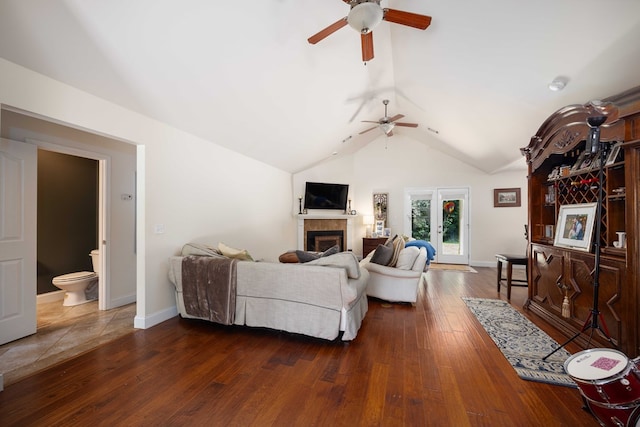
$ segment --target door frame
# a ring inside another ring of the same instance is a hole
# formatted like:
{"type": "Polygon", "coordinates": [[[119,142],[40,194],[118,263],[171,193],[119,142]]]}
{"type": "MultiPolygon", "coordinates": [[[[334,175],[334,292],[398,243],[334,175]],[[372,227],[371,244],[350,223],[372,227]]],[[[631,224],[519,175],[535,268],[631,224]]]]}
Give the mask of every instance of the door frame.
{"type": "Polygon", "coordinates": [[[413,199],[432,200],[430,214],[431,224],[430,226],[432,243],[436,249],[436,254],[433,261],[437,263],[462,264],[468,265],[470,258],[469,250],[470,246],[469,242],[470,206],[470,191],[469,187],[416,187],[414,188],[405,188],[404,205],[405,212],[403,229],[405,234],[410,236],[412,232],[412,208],[411,203],[413,199]],[[442,231],[442,211],[441,207],[443,197],[448,195],[461,195],[463,199],[463,219],[461,225],[461,255],[445,255],[443,252],[442,231]]]}
{"type": "Polygon", "coordinates": [[[108,245],[107,245],[109,233],[109,179],[111,158],[108,155],[101,153],[73,147],[66,146],[34,139],[27,138],[26,142],[37,146],[38,149],[95,160],[98,162],[98,248],[100,253],[99,258],[101,269],[98,279],[98,306],[99,310],[106,310],[110,309],[109,264],[108,245]]]}

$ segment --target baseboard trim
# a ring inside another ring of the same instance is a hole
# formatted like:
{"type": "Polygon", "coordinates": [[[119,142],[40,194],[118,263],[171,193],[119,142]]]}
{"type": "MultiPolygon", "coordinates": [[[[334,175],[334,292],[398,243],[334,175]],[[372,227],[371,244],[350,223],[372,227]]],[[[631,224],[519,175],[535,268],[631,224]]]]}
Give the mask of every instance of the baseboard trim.
{"type": "Polygon", "coordinates": [[[135,293],[130,295],[110,300],[109,303],[109,309],[114,308],[121,307],[136,302],[136,295],[135,293]]]}
{"type": "Polygon", "coordinates": [[[44,303],[49,303],[58,301],[62,301],[64,298],[65,291],[63,290],[57,290],[59,291],[54,291],[42,294],[37,295],[37,304],[44,303]]]}
{"type": "Polygon", "coordinates": [[[177,307],[174,306],[155,313],[149,316],[135,316],[134,321],[134,328],[141,329],[146,329],[161,323],[174,317],[178,315],[177,307]]]}

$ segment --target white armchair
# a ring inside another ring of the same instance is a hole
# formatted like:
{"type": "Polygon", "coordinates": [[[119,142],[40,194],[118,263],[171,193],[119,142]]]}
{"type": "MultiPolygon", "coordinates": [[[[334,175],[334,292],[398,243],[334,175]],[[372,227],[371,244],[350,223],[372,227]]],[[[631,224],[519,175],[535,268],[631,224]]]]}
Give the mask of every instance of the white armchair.
{"type": "MultiPolygon", "coordinates": [[[[406,302],[415,304],[417,300],[418,288],[422,279],[422,274],[426,270],[427,262],[427,250],[422,246],[414,259],[413,264],[409,265],[405,263],[399,262],[397,267],[392,267],[370,262],[374,252],[360,262],[360,267],[366,269],[369,273],[369,279],[366,290],[367,295],[392,302],[406,302]]],[[[409,247],[400,252],[400,259],[403,259],[403,251],[410,251],[409,247]]]]}

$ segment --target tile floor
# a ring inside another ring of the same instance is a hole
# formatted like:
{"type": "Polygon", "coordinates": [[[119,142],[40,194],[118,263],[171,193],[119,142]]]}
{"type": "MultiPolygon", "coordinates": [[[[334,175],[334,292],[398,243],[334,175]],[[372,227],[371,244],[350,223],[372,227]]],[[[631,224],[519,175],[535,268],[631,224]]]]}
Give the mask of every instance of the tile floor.
{"type": "Polygon", "coordinates": [[[64,307],[61,300],[53,302],[42,302],[37,305],[37,333],[33,335],[0,346],[0,370],[3,374],[5,387],[33,373],[99,346],[104,343],[134,331],[133,323],[136,312],[136,303],[114,309],[103,311],[98,310],[98,302],[95,301],[71,307],[64,307]]]}

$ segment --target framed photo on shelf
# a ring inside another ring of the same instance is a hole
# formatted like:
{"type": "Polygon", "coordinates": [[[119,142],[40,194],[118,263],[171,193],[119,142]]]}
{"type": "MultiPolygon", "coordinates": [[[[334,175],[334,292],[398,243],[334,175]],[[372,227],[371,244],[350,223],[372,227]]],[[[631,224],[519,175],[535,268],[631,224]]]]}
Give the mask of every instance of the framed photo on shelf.
{"type": "Polygon", "coordinates": [[[559,211],[558,220],[554,242],[554,246],[564,247],[589,252],[591,248],[593,230],[595,219],[597,203],[589,203],[585,204],[561,205],[559,211]]]}
{"type": "Polygon", "coordinates": [[[554,226],[552,225],[545,225],[544,228],[544,237],[549,239],[554,238],[554,226]]]}
{"type": "Polygon", "coordinates": [[[521,206],[521,193],[520,188],[505,188],[503,189],[494,189],[494,207],[517,207],[521,206]]]}
{"type": "Polygon", "coordinates": [[[580,170],[582,164],[587,154],[586,150],[580,153],[572,167],[571,166],[570,172],[575,172],[579,170],[580,170]]]}
{"type": "Polygon", "coordinates": [[[384,237],[385,221],[383,220],[376,220],[374,225],[373,236],[376,237],[384,237]]]}
{"type": "Polygon", "coordinates": [[[621,143],[617,143],[613,145],[605,163],[606,166],[612,165],[618,161],[620,161],[622,156],[621,143]]]}

